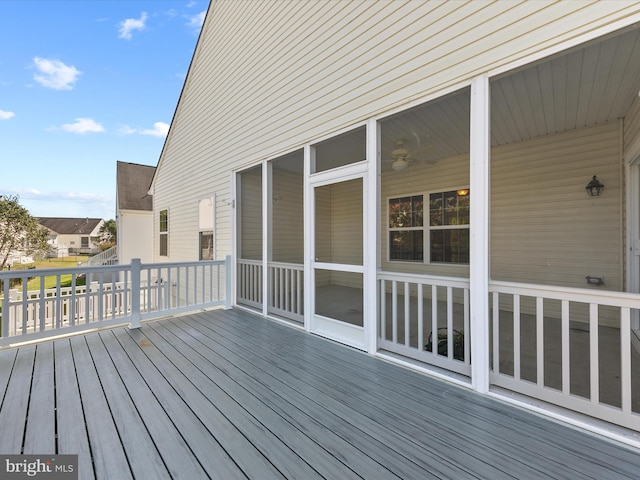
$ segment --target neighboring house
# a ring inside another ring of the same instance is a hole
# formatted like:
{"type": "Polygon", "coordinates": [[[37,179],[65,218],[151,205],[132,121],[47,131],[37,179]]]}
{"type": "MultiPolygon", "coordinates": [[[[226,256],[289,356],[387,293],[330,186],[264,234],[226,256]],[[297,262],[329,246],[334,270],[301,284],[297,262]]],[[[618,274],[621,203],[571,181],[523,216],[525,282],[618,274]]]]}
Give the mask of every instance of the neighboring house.
{"type": "Polygon", "coordinates": [[[201,259],[209,241],[215,258],[233,255],[235,304],[327,338],[525,405],[604,432],[619,427],[640,433],[640,312],[640,2],[601,2],[379,2],[363,1],[247,2],[211,2],[176,111],[152,182],[155,262],[201,259]]]}
{"type": "Polygon", "coordinates": [[[133,258],[139,258],[144,263],[151,262],[153,258],[153,209],[152,196],[148,194],[149,189],[156,167],[123,162],[117,162],[117,211],[116,215],[117,229],[117,247],[119,264],[129,264],[133,258]]]}
{"type": "Polygon", "coordinates": [[[50,230],[49,243],[58,251],[67,249],[69,254],[79,254],[94,255],[100,251],[99,245],[100,237],[99,231],[105,220],[98,218],[73,218],[51,217],[40,217],[38,220],[40,224],[50,230]]]}

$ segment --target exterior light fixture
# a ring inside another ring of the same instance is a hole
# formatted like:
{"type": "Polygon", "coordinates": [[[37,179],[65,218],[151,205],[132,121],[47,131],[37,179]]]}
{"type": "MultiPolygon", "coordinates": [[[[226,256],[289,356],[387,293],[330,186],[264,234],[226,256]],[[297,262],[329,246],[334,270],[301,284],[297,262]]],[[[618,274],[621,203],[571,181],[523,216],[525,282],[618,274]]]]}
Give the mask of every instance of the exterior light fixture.
{"type": "Polygon", "coordinates": [[[594,175],[591,181],[587,184],[585,188],[589,196],[599,196],[602,191],[604,188],[604,184],[603,184],[597,179],[596,175],[594,175]]]}

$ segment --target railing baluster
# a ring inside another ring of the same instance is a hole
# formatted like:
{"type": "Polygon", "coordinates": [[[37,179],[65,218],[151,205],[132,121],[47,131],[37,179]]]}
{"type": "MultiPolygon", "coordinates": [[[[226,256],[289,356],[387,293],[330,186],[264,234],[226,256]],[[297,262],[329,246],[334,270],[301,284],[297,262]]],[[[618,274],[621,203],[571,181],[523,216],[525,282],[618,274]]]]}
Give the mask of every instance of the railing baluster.
{"type": "Polygon", "coordinates": [[[24,278],[22,284],[22,296],[23,300],[22,317],[22,333],[24,336],[27,332],[28,324],[28,312],[27,308],[28,304],[27,303],[28,299],[27,294],[28,293],[27,288],[28,288],[27,283],[28,278],[24,278]]]}
{"type": "Polygon", "coordinates": [[[464,363],[469,366],[471,361],[470,348],[470,293],[468,288],[464,288],[463,293],[464,291],[464,363]]]}
{"type": "Polygon", "coordinates": [[[452,287],[448,286],[446,289],[447,301],[446,300],[447,310],[446,314],[447,320],[447,356],[450,360],[454,358],[453,328],[453,294],[452,287]]]}
{"type": "Polygon", "coordinates": [[[386,289],[385,280],[381,278],[380,283],[380,338],[386,340],[386,289]]]}
{"type": "Polygon", "coordinates": [[[631,413],[632,398],[631,363],[631,331],[630,308],[621,308],[620,315],[620,323],[621,373],[621,408],[624,413],[631,413]]]}
{"type": "MultiPolygon", "coordinates": [[[[55,328],[57,329],[61,327],[62,323],[62,310],[61,287],[61,276],[59,273],[56,277],[56,311],[55,328]]],[[[45,281],[42,278],[41,281],[45,281]]]]}
{"type": "Polygon", "coordinates": [[[521,358],[520,347],[521,343],[520,334],[521,325],[520,306],[520,295],[514,295],[513,298],[513,355],[514,377],[516,380],[520,380],[521,370],[521,364],[520,366],[521,358]]]}
{"type": "Polygon", "coordinates": [[[499,304],[499,292],[493,292],[492,319],[492,326],[493,348],[493,369],[495,373],[500,373],[500,360],[499,349],[500,343],[499,327],[500,323],[499,304]]]}
{"type": "Polygon", "coordinates": [[[436,284],[433,284],[432,287],[431,307],[432,309],[432,332],[431,336],[432,340],[432,355],[438,355],[438,316],[438,288],[436,284]]]}
{"type": "Polygon", "coordinates": [[[537,384],[540,387],[544,387],[544,350],[545,346],[544,337],[544,301],[543,297],[536,297],[536,362],[537,384]]]}
{"type": "Polygon", "coordinates": [[[569,305],[569,301],[565,300],[562,300],[561,328],[562,330],[561,336],[562,348],[562,390],[563,394],[568,395],[570,394],[570,329],[569,316],[570,310],[569,305]]]}
{"type": "Polygon", "coordinates": [[[392,282],[392,339],[393,343],[397,343],[398,331],[397,320],[398,322],[397,313],[397,283],[394,279],[392,282]]]}
{"type": "Polygon", "coordinates": [[[596,404],[599,403],[599,329],[598,308],[597,304],[593,303],[589,305],[589,341],[590,349],[589,353],[590,363],[590,398],[591,402],[596,404]]]}
{"type": "Polygon", "coordinates": [[[417,348],[422,351],[424,348],[424,321],[423,314],[424,316],[423,295],[423,284],[418,282],[417,287],[417,306],[418,328],[418,333],[417,348]]]}
{"type": "Polygon", "coordinates": [[[39,310],[40,331],[44,331],[46,327],[46,313],[44,305],[45,305],[45,290],[44,279],[41,279],[40,283],[39,296],[39,310]]]}
{"type": "Polygon", "coordinates": [[[408,348],[410,345],[410,295],[409,282],[404,282],[404,344],[408,348]]]}

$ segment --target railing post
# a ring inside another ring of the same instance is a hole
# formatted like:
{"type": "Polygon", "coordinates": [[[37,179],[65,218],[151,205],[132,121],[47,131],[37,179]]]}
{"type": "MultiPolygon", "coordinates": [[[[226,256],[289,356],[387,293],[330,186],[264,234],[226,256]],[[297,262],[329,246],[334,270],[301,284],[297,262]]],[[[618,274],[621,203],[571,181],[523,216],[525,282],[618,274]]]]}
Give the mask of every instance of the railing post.
{"type": "Polygon", "coordinates": [[[227,310],[232,308],[232,267],[231,256],[227,255],[225,258],[225,299],[224,308],[227,310]]]}
{"type": "Polygon", "coordinates": [[[141,269],[141,261],[138,257],[131,260],[131,316],[129,328],[140,328],[140,291],[141,269]]]}

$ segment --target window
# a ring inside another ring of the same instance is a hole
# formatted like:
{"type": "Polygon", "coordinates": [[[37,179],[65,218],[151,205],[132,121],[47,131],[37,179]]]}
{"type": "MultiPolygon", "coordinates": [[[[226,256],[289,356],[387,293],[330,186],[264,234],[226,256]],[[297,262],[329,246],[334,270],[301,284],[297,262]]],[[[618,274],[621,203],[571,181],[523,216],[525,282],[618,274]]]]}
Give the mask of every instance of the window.
{"type": "Polygon", "coordinates": [[[89,237],[81,237],[81,248],[88,248],[89,246],[89,237]]]}
{"type": "Polygon", "coordinates": [[[469,215],[470,197],[468,189],[457,190],[429,194],[428,215],[428,225],[424,221],[424,195],[418,195],[389,199],[389,260],[394,261],[403,261],[424,262],[425,241],[427,241],[428,263],[469,264],[469,215]]]}
{"type": "Polygon", "coordinates": [[[423,195],[417,195],[393,199],[389,199],[389,228],[390,260],[423,261],[424,229],[423,230],[424,216],[423,195]]]}
{"type": "Polygon", "coordinates": [[[215,196],[210,197],[199,200],[198,208],[199,216],[199,260],[212,260],[215,258],[214,245],[214,230],[215,196]]]}
{"type": "Polygon", "coordinates": [[[199,260],[213,260],[213,232],[199,232],[199,249],[200,253],[199,260]]]}
{"type": "Polygon", "coordinates": [[[160,256],[168,256],[168,210],[161,210],[159,214],[159,252],[160,256]]]}

